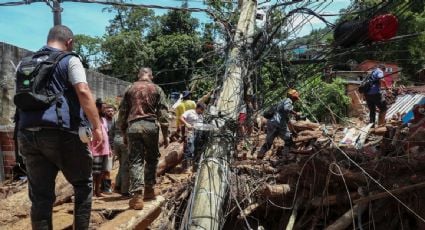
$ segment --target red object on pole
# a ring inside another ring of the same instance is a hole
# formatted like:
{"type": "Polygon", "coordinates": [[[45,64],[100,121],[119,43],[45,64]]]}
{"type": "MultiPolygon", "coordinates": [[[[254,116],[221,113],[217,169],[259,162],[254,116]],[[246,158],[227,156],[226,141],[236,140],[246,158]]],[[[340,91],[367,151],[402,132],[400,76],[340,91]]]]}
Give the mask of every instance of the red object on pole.
{"type": "Polygon", "coordinates": [[[369,21],[368,31],[368,35],[369,39],[376,42],[376,41],[380,41],[387,40],[393,37],[397,34],[398,27],[399,25],[397,17],[391,14],[383,14],[385,15],[380,15],[375,17],[369,21]]]}

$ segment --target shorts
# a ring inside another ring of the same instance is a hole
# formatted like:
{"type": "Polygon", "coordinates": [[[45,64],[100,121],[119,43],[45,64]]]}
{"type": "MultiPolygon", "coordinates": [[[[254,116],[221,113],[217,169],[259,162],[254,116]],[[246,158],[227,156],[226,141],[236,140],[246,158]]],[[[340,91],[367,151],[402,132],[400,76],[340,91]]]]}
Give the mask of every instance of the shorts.
{"type": "Polygon", "coordinates": [[[93,174],[99,174],[103,172],[111,171],[112,167],[112,159],[114,158],[107,156],[109,155],[106,155],[102,156],[94,156],[93,159],[93,174]]]}

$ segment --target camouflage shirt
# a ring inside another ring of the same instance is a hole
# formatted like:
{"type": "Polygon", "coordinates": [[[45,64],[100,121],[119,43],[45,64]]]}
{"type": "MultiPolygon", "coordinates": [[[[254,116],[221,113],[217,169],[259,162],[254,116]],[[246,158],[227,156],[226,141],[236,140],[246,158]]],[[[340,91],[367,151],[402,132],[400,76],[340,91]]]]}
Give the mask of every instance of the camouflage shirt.
{"type": "Polygon", "coordinates": [[[136,82],[130,87],[126,91],[123,99],[120,105],[118,122],[123,133],[125,133],[128,126],[128,123],[136,119],[151,118],[158,120],[162,125],[168,125],[167,116],[168,107],[165,94],[161,88],[157,85],[149,81],[145,81],[141,80],[136,82]]]}

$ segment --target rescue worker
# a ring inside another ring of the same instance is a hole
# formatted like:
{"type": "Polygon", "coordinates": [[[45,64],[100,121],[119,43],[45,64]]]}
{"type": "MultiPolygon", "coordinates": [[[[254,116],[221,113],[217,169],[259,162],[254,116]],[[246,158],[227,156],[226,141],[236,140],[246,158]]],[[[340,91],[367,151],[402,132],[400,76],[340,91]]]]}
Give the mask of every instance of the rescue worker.
{"type": "Polygon", "coordinates": [[[289,129],[288,124],[290,117],[290,115],[294,115],[298,117],[302,114],[301,113],[294,111],[293,103],[299,100],[299,93],[294,89],[290,89],[287,94],[287,97],[278,104],[271,119],[267,121],[267,131],[266,140],[257,155],[257,159],[262,159],[267,151],[272,147],[273,142],[276,137],[279,137],[284,140],[285,144],[282,154],[278,156],[280,158],[284,155],[289,154],[289,150],[293,143],[292,139],[292,135],[289,129]]]}
{"type": "Polygon", "coordinates": [[[175,110],[176,118],[177,133],[179,133],[179,131],[181,131],[181,135],[184,141],[186,138],[185,131],[184,127],[181,122],[180,119],[184,112],[193,109],[195,109],[196,105],[196,103],[192,100],[191,99],[192,93],[189,91],[184,91],[183,94],[182,100],[178,105],[175,110]]]}
{"type": "Polygon", "coordinates": [[[386,67],[382,64],[378,64],[372,72],[370,77],[371,82],[371,86],[369,90],[365,93],[365,97],[369,111],[369,123],[376,124],[376,108],[379,108],[378,125],[385,125],[385,119],[387,108],[385,97],[385,91],[381,91],[381,85],[383,85],[385,89],[387,86],[384,80],[384,74],[383,69],[386,67]]]}
{"type": "Polygon", "coordinates": [[[203,114],[207,106],[203,103],[197,103],[195,109],[191,109],[184,112],[182,116],[181,115],[180,120],[187,130],[187,138],[185,142],[186,146],[185,147],[183,167],[186,168],[186,167],[191,165],[192,164],[194,159],[198,160],[198,156],[195,155],[195,138],[194,125],[198,125],[203,123],[203,114]]]}
{"type": "Polygon", "coordinates": [[[168,107],[165,94],[161,88],[152,82],[153,78],[151,68],[141,68],[139,72],[139,78],[125,93],[119,109],[119,121],[124,138],[124,142],[128,147],[128,155],[130,178],[130,186],[129,191],[132,197],[129,202],[130,209],[143,209],[143,200],[155,199],[156,170],[160,155],[158,143],[159,141],[159,121],[161,125],[165,149],[168,145],[168,128],[167,113],[168,107]]]}

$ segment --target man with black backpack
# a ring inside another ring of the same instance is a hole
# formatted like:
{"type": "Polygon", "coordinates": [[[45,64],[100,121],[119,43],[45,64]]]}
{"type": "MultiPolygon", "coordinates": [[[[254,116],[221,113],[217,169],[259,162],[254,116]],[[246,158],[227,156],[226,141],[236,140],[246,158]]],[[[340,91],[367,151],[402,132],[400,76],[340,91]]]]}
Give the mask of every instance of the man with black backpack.
{"type": "Polygon", "coordinates": [[[55,180],[59,170],[61,170],[68,182],[72,184],[75,196],[74,219],[74,229],[88,229],[90,220],[92,192],[92,157],[86,143],[82,143],[91,139],[99,146],[103,144],[101,126],[97,110],[86,79],[85,71],[81,62],[77,55],[71,52],[73,47],[73,33],[67,26],[56,26],[49,30],[47,45],[32,55],[23,59],[17,68],[16,83],[16,93],[14,100],[19,115],[18,126],[18,140],[20,151],[26,164],[29,184],[29,195],[32,203],[31,210],[32,229],[53,229],[52,222],[52,208],[55,201],[55,180]],[[90,131],[88,122],[90,122],[92,133],[90,131]]]}
{"type": "MultiPolygon", "coordinates": [[[[381,90],[381,81],[384,77],[384,73],[382,69],[386,67],[380,63],[372,72],[366,81],[369,84],[365,84],[366,86],[363,92],[369,109],[369,123],[375,124],[376,120],[376,107],[379,107],[378,125],[385,125],[385,118],[387,107],[386,103],[385,96],[381,90]]],[[[386,86],[386,84],[383,85],[386,86]]],[[[360,87],[359,90],[360,92],[360,87]]]]}
{"type": "MultiPolygon", "coordinates": [[[[267,134],[265,142],[258,153],[257,156],[258,159],[262,159],[267,151],[272,147],[273,142],[276,137],[279,137],[285,141],[284,149],[282,155],[288,154],[291,147],[293,143],[292,139],[292,135],[288,127],[289,118],[291,114],[299,117],[301,114],[293,110],[293,102],[299,101],[299,93],[294,89],[290,89],[287,94],[287,98],[286,98],[276,105],[269,110],[264,113],[264,117],[268,119],[267,124],[267,134]]],[[[280,154],[278,157],[282,157],[280,154]]]]}

